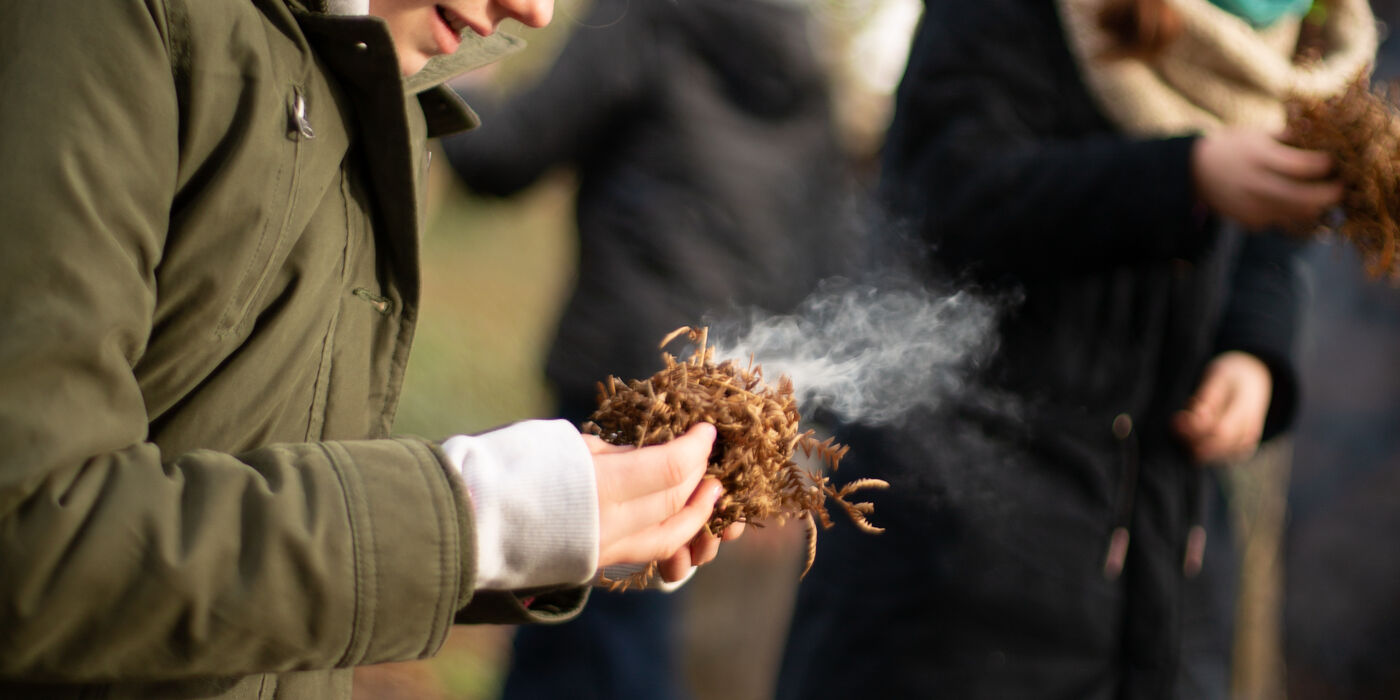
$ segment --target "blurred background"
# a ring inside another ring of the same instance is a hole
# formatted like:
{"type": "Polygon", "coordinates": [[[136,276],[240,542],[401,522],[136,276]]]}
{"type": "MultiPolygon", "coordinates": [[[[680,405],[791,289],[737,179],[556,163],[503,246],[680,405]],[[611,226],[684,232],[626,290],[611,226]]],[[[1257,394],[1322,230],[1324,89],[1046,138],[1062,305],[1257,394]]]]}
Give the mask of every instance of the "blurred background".
{"type": "MultiPolygon", "coordinates": [[[[1350,249],[1324,242],[1312,247],[1306,261],[1314,292],[1305,344],[1306,370],[1303,414],[1294,435],[1236,474],[1231,503],[1242,542],[1243,570],[1237,615],[1234,696],[1241,698],[1400,698],[1400,531],[1400,289],[1368,280],[1350,249]]],[[[423,309],[396,427],[399,432],[438,438],[457,432],[475,432],[530,417],[552,417],[556,403],[542,379],[545,353],[570,286],[577,257],[573,204],[576,181],[567,169],[552,173],[520,196],[502,199],[474,196],[456,181],[444,158],[434,158],[424,245],[423,309]]],[[[769,695],[802,558],[802,533],[769,527],[730,545],[687,586],[680,625],[686,681],[696,700],[758,700],[769,695]]],[[[836,114],[843,144],[855,161],[874,165],[911,30],[921,9],[920,0],[815,0],[819,21],[815,41],[831,63],[836,114]]],[[[354,692],[357,700],[486,700],[498,697],[510,649],[509,627],[457,627],[435,660],[359,669],[354,692]]],[[[587,0],[560,0],[550,28],[507,28],[528,40],[531,47],[502,63],[490,80],[506,85],[527,82],[549,66],[569,32],[580,30],[587,0]]],[[[1384,43],[1376,74],[1383,79],[1400,75],[1400,43],[1384,43]]],[[[1400,24],[1400,1],[1373,2],[1380,18],[1400,24]]]]}

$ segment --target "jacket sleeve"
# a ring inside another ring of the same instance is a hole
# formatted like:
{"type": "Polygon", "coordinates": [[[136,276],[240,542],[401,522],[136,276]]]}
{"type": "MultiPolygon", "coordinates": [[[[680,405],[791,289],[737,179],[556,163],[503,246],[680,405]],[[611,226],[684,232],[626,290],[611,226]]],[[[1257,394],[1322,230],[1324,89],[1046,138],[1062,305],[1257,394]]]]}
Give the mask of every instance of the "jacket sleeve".
{"type": "Polygon", "coordinates": [[[632,107],[645,77],[646,60],[642,53],[649,26],[644,8],[624,3],[599,1],[571,35],[558,57],[540,80],[503,100],[481,89],[461,90],[463,96],[482,119],[480,128],[443,139],[443,146],[449,162],[468,187],[481,193],[505,197],[529,186],[552,167],[576,163],[609,146],[610,129],[616,129],[619,115],[632,107]]]}
{"type": "Polygon", "coordinates": [[[1217,337],[1217,352],[1242,351],[1256,356],[1268,366],[1272,380],[1272,397],[1264,428],[1264,439],[1276,436],[1290,427],[1297,412],[1300,379],[1297,361],[1297,351],[1300,321],[1306,303],[1307,289],[1302,271],[1301,252],[1305,245],[1299,238],[1278,233],[1244,235],[1217,337]]]}
{"type": "Polygon", "coordinates": [[[973,266],[996,272],[1099,269],[1108,266],[1199,256],[1207,244],[1208,230],[1196,216],[1190,169],[1192,138],[1136,139],[1115,134],[1090,102],[1060,32],[1053,2],[1037,0],[929,0],[897,99],[897,111],[886,148],[882,187],[898,214],[914,217],[913,226],[953,267],[973,266]]]}
{"type": "Polygon", "coordinates": [[[133,370],[150,335],[157,291],[154,280],[176,193],[182,123],[172,71],[167,13],[158,0],[21,0],[0,5],[0,163],[0,393],[0,655],[0,678],[61,681],[150,680],[341,666],[426,656],[438,649],[457,611],[471,599],[474,555],[469,506],[439,447],[419,439],[269,445],[238,455],[206,451],[164,455],[148,438],[146,405],[133,370]]]}

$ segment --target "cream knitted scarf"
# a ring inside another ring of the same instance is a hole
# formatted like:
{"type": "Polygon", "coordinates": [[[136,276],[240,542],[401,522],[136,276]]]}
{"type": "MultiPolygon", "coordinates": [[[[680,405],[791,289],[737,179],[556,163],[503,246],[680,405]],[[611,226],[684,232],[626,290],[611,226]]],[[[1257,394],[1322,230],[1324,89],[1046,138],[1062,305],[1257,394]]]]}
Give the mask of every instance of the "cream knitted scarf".
{"type": "Polygon", "coordinates": [[[1369,71],[1377,46],[1377,28],[1367,0],[1333,0],[1328,3],[1321,61],[1301,65],[1293,62],[1301,24],[1299,18],[1287,18],[1261,30],[1206,0],[1167,0],[1182,17],[1184,32],[1153,60],[1103,58],[1111,42],[1097,22],[1102,0],[1056,0],[1069,45],[1090,91],[1106,115],[1128,134],[1162,136],[1209,131],[1225,126],[1247,126],[1281,134],[1285,124],[1284,101],[1291,95],[1322,97],[1340,93],[1356,76],[1369,71]]]}

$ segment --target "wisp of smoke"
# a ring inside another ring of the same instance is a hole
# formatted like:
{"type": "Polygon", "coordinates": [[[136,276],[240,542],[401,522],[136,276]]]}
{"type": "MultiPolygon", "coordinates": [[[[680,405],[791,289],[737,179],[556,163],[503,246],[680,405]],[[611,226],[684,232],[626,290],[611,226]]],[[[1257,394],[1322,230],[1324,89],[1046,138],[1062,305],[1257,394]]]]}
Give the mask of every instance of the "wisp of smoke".
{"type": "Polygon", "coordinates": [[[751,356],[771,382],[784,373],[791,378],[804,414],[820,407],[834,412],[842,420],[876,425],[892,423],[915,406],[934,409],[965,391],[972,370],[994,350],[997,303],[964,291],[942,294],[919,288],[880,289],[872,285],[828,283],[811,296],[792,315],[751,317],[745,324],[714,323],[711,330],[717,360],[729,358],[746,362],[751,356]]]}

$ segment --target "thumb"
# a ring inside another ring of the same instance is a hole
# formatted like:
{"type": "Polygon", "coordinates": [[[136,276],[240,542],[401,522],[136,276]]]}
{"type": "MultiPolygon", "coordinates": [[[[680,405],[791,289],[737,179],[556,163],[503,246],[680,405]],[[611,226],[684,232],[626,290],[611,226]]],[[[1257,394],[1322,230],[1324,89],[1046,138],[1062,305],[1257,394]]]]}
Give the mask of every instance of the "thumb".
{"type": "Polygon", "coordinates": [[[716,426],[706,422],[701,422],[693,426],[684,434],[670,443],[671,448],[677,450],[676,455],[679,459],[689,460],[696,459],[702,462],[707,462],[712,451],[717,434],[716,426]]]}
{"type": "Polygon", "coordinates": [[[1215,418],[1222,414],[1229,402],[1231,390],[1231,384],[1221,373],[1211,372],[1206,375],[1185,409],[1204,418],[1215,418]]]}
{"type": "Polygon", "coordinates": [[[711,424],[702,422],[691,427],[686,433],[670,442],[660,446],[669,467],[663,473],[675,476],[682,476],[680,480],[667,484],[668,489],[683,485],[687,489],[694,488],[707,471],[709,459],[718,430],[711,424]]]}
{"type": "Polygon", "coordinates": [[[717,429],[713,424],[706,422],[699,422],[692,427],[676,441],[684,441],[688,440],[695,441],[698,445],[702,445],[707,452],[712,445],[717,435],[717,429]]]}
{"type": "Polygon", "coordinates": [[[1228,393],[1225,382],[1220,379],[1218,375],[1209,372],[1184,407],[1173,418],[1173,425],[1177,432],[1185,437],[1195,439],[1210,432],[1219,419],[1227,404],[1228,393]]]}

